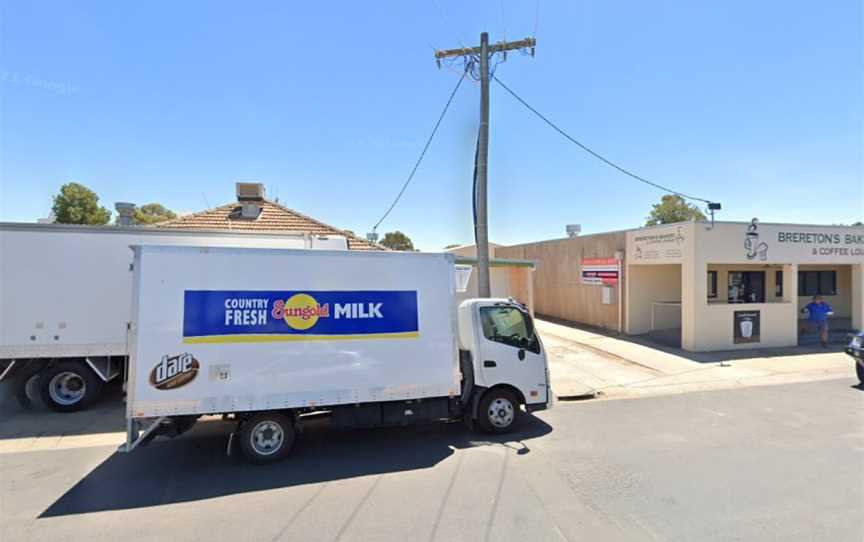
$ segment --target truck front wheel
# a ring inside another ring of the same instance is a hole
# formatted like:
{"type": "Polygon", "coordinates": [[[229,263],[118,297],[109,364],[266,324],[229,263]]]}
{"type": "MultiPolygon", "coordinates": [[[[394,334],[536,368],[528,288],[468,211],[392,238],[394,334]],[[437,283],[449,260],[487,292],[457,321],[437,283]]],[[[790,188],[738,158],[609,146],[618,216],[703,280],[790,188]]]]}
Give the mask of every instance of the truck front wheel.
{"type": "Polygon", "coordinates": [[[65,361],[52,366],[41,373],[39,381],[40,392],[44,402],[50,409],[60,412],[70,412],[80,410],[91,404],[98,396],[101,390],[102,382],[92,370],[84,364],[76,361],[65,361]]]}
{"type": "Polygon", "coordinates": [[[294,422],[290,417],[278,412],[260,412],[243,422],[240,432],[240,440],[243,456],[248,462],[259,465],[276,462],[285,458],[289,453],[293,445],[295,438],[294,422]]]}
{"type": "Polygon", "coordinates": [[[520,405],[514,394],[507,389],[493,389],[485,393],[480,402],[478,410],[478,423],[485,432],[495,434],[509,433],[517,423],[521,413],[520,405]]]}

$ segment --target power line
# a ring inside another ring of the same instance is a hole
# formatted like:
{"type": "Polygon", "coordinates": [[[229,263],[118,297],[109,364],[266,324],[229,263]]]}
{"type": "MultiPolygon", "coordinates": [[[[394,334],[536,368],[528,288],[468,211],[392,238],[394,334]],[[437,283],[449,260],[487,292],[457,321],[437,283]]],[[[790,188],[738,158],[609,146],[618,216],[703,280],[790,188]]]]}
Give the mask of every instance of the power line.
{"type": "Polygon", "coordinates": [[[519,102],[560,134],[573,143],[596,158],[626,175],[634,179],[669,193],[679,196],[683,198],[706,203],[712,203],[712,201],[683,193],[651,181],[633,173],[604,157],[571,136],[534,108],[512,90],[493,74],[492,77],[500,86],[510,94],[519,102]]]}
{"type": "Polygon", "coordinates": [[[450,95],[437,121],[408,177],[394,200],[380,219],[375,224],[372,229],[373,234],[377,228],[387,217],[399,201],[416,173],[434,137],[456,94],[469,71],[468,65],[466,68],[450,95]]]}

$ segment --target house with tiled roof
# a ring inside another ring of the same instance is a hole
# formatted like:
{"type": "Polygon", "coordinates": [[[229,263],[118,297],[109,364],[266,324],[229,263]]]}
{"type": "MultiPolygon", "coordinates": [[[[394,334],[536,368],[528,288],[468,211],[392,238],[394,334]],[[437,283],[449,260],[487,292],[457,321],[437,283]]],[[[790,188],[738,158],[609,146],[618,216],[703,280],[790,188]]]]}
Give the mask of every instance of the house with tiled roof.
{"type": "Polygon", "coordinates": [[[255,183],[237,183],[237,201],[214,208],[158,223],[155,227],[168,229],[215,230],[246,232],[285,232],[310,234],[317,236],[341,236],[347,240],[348,249],[365,251],[386,249],[355,235],[351,232],[334,227],[265,198],[263,185],[255,183]]]}

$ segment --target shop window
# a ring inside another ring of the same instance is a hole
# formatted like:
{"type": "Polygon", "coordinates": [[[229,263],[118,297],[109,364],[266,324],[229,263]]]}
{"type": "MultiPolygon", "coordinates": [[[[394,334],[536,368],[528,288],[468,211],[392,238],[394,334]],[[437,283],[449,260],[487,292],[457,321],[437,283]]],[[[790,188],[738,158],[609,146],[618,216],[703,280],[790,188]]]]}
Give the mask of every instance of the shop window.
{"type": "Polygon", "coordinates": [[[765,273],[761,271],[730,271],[728,277],[728,303],[765,303],[765,273]]]}
{"type": "Polygon", "coordinates": [[[799,281],[799,296],[806,296],[811,297],[816,295],[833,296],[837,294],[836,285],[836,271],[799,271],[798,279],[799,281]]]}
{"type": "Polygon", "coordinates": [[[707,271],[707,297],[710,299],[714,299],[718,297],[717,290],[717,271],[707,271]]]}
{"type": "Polygon", "coordinates": [[[775,297],[783,297],[783,270],[779,270],[775,272],[775,297]]]}

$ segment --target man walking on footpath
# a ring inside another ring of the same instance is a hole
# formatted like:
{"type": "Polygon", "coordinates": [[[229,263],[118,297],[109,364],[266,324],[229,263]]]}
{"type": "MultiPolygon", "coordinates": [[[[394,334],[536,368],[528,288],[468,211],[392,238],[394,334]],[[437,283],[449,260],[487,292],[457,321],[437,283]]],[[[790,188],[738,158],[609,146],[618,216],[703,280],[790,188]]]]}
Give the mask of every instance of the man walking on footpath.
{"type": "Polygon", "coordinates": [[[813,297],[812,302],[806,305],[801,311],[808,314],[807,332],[818,330],[820,334],[820,341],[823,348],[827,347],[828,337],[828,316],[833,315],[833,310],[828,304],[824,302],[821,296],[817,295],[813,297]]]}

